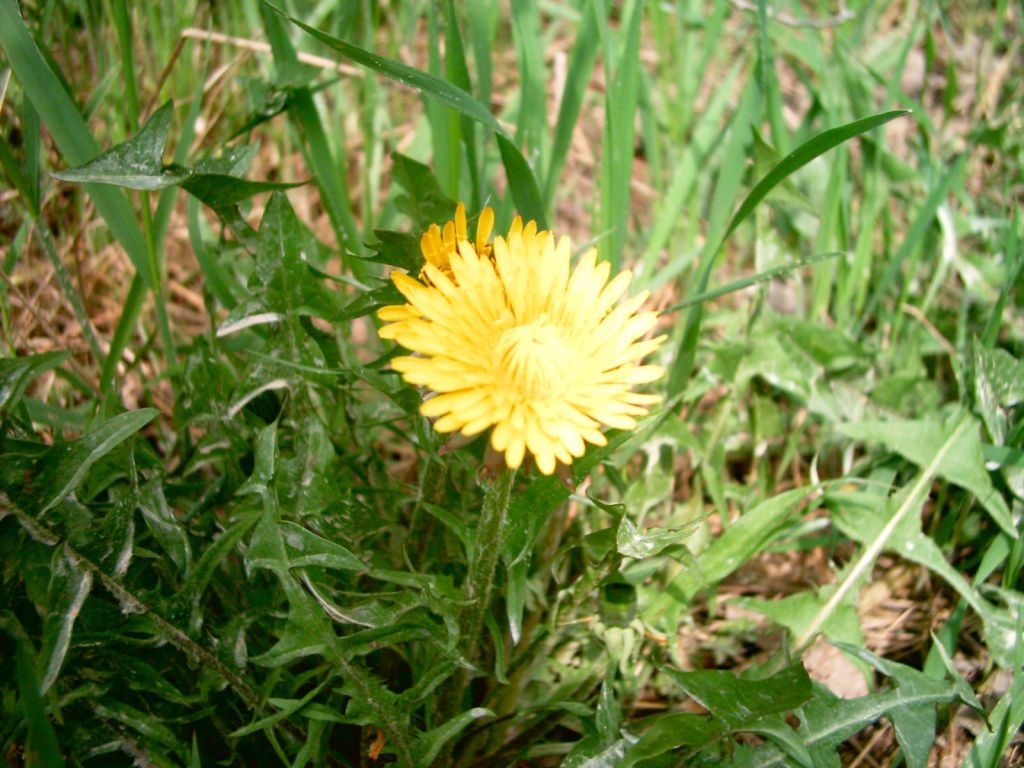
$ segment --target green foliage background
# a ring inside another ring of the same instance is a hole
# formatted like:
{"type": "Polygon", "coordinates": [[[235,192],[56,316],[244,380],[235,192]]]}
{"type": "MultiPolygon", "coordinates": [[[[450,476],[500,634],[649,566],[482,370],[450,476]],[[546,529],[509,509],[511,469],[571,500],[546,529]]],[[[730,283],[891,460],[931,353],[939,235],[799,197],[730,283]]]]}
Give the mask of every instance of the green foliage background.
{"type": "Polygon", "coordinates": [[[0,562],[0,736],[7,765],[569,766],[842,765],[856,758],[866,728],[885,759],[993,767],[1020,757],[1012,741],[1024,720],[1020,519],[1024,506],[1024,315],[1021,311],[1021,98],[1020,7],[859,2],[816,8],[795,3],[545,1],[144,3],[0,0],[0,267],[0,562]],[[400,299],[385,277],[390,268],[419,269],[418,233],[453,214],[456,199],[496,208],[500,231],[517,212],[592,244],[665,309],[663,404],[632,433],[615,433],[558,479],[524,471],[515,480],[501,541],[482,542],[478,525],[488,479],[484,439],[446,441],[417,412],[423,395],[387,368],[394,349],[376,339],[374,309],[400,299]],[[861,597],[910,569],[915,584],[900,595],[925,619],[903,647],[870,630],[861,597]],[[110,245],[127,255],[117,321],[102,325],[67,253],[91,262],[110,245]],[[210,329],[187,334],[175,323],[173,281],[186,248],[210,329]],[[823,633],[863,694],[843,699],[807,674],[823,633]],[[40,264],[56,285],[75,346],[48,331],[32,298],[40,264]],[[498,557],[496,588],[484,603],[467,598],[467,570],[485,547],[498,557]],[[49,342],[40,352],[21,331],[29,315],[49,342]],[[951,734],[968,748],[946,755],[937,734],[951,734]],[[477,607],[484,631],[466,632],[477,607]]]}

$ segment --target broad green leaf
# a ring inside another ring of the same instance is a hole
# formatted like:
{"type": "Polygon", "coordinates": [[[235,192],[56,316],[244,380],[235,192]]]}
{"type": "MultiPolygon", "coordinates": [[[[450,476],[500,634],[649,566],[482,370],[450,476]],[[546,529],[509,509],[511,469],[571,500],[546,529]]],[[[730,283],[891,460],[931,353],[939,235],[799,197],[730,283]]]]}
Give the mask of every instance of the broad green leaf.
{"type": "Polygon", "coordinates": [[[811,681],[801,663],[797,662],[774,675],[763,679],[741,678],[727,670],[700,670],[689,672],[667,669],[662,670],[713,716],[721,720],[731,729],[742,729],[753,720],[767,715],[787,712],[796,709],[812,698],[811,681]]]}
{"type": "Polygon", "coordinates": [[[650,528],[642,532],[624,515],[620,522],[617,532],[616,548],[619,554],[636,559],[644,559],[658,555],[666,548],[680,542],[692,534],[699,523],[694,523],[678,529],[666,528],[650,528]]]}
{"type": "Polygon", "coordinates": [[[936,471],[940,477],[971,492],[999,526],[1012,538],[1017,538],[1018,534],[1004,499],[993,486],[985,468],[978,426],[969,415],[957,412],[943,423],[929,420],[872,422],[868,421],[839,425],[838,430],[857,440],[882,442],[886,447],[921,467],[929,466],[942,449],[936,471]],[[955,441],[949,442],[955,433],[955,441]]]}
{"type": "Polygon", "coordinates": [[[796,641],[796,645],[802,649],[810,643],[834,610],[848,600],[854,589],[859,587],[863,579],[867,577],[874,562],[897,530],[906,530],[910,524],[907,518],[918,515],[920,508],[938,470],[950,452],[962,440],[962,436],[973,428],[976,433],[977,426],[967,414],[960,414],[941,435],[941,441],[928,449],[931,454],[927,464],[912,482],[899,491],[893,501],[894,510],[886,516],[886,523],[865,545],[853,563],[846,569],[827,602],[818,612],[796,641]]]}
{"type": "Polygon", "coordinates": [[[151,116],[136,135],[104,152],[98,157],[86,163],[52,175],[61,180],[78,183],[98,183],[145,191],[157,190],[181,184],[192,173],[189,169],[178,166],[164,166],[163,161],[170,125],[173,115],[173,103],[169,100],[151,116]]]}
{"type": "Polygon", "coordinates": [[[790,490],[762,502],[744,514],[723,533],[698,559],[699,572],[695,573],[688,569],[683,569],[645,611],[650,621],[659,617],[674,605],[685,606],[704,587],[716,584],[774,541],[786,528],[800,509],[801,502],[813,491],[813,486],[790,490]]]}
{"type": "MultiPolygon", "coordinates": [[[[927,702],[919,704],[909,704],[892,710],[887,714],[894,728],[905,761],[909,768],[926,768],[928,755],[934,742],[937,717],[934,703],[927,702]]],[[[901,693],[916,696],[925,696],[929,694],[950,694],[950,685],[945,681],[938,681],[913,668],[884,659],[858,646],[836,643],[839,648],[891,678],[901,693]]]]}
{"type": "MultiPolygon", "coordinates": [[[[885,539],[885,549],[927,568],[944,579],[982,619],[986,643],[993,656],[1002,667],[1012,666],[1014,640],[1012,636],[1013,621],[1010,615],[998,609],[983,598],[978,592],[948,560],[935,542],[921,531],[920,510],[923,500],[919,500],[918,505],[885,539]]],[[[866,545],[879,539],[886,524],[898,510],[904,499],[902,493],[886,499],[870,494],[830,494],[829,498],[836,508],[832,519],[841,531],[852,539],[866,545]]],[[[834,633],[827,622],[823,630],[830,638],[851,641],[850,637],[834,633]]]]}
{"type": "MultiPolygon", "coordinates": [[[[815,592],[802,592],[786,596],[777,600],[769,600],[745,597],[735,600],[737,604],[766,616],[775,623],[786,628],[790,633],[792,638],[800,637],[811,624],[817,614],[826,604],[834,589],[826,586],[815,592]]],[[[863,642],[863,638],[859,615],[856,607],[852,601],[839,604],[831,613],[820,629],[830,639],[853,643],[863,642]]]]}
{"type": "Polygon", "coordinates": [[[627,749],[623,758],[616,766],[623,768],[628,768],[643,760],[656,757],[679,747],[698,747],[710,743],[725,732],[726,726],[722,721],[708,716],[689,713],[672,713],[659,718],[652,727],[643,734],[638,741],[627,749]]]}
{"type": "MultiPolygon", "coordinates": [[[[821,686],[816,689],[814,698],[797,712],[802,722],[798,732],[809,751],[815,766],[838,766],[836,751],[837,746],[864,728],[896,710],[946,704],[958,697],[951,685],[939,684],[935,689],[924,692],[904,691],[899,687],[852,699],[837,698],[821,686]]],[[[785,768],[791,765],[788,754],[773,743],[755,748],[743,765],[759,768],[785,768]]]]}

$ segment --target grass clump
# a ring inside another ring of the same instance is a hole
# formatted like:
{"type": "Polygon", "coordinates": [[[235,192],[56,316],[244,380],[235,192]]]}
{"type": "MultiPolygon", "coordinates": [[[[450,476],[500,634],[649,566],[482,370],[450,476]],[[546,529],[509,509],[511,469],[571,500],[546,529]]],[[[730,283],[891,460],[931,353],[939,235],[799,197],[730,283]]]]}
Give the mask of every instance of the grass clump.
{"type": "Polygon", "coordinates": [[[4,349],[0,364],[0,736],[9,765],[561,766],[1011,764],[1020,758],[1024,463],[1020,187],[1020,10],[858,3],[818,16],[795,4],[596,2],[318,4],[0,3],[0,319],[4,349]],[[535,233],[528,223],[571,237],[581,253],[535,233]]]}

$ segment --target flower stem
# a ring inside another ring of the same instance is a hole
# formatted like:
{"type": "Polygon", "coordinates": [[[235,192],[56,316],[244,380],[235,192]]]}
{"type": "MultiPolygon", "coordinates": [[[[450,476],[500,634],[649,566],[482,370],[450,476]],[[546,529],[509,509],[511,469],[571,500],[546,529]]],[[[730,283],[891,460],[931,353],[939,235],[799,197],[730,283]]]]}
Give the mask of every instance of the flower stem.
{"type": "MultiPolygon", "coordinates": [[[[487,485],[464,591],[466,603],[459,615],[459,648],[466,661],[475,665],[483,654],[484,645],[481,635],[490,601],[490,596],[501,548],[501,544],[515,471],[503,468],[487,485]]],[[[472,679],[472,669],[459,669],[455,674],[450,694],[437,701],[438,725],[446,722],[464,709],[463,701],[472,679]]],[[[450,766],[455,743],[449,742],[443,749],[435,766],[450,766]]]]}
{"type": "Polygon", "coordinates": [[[460,615],[460,643],[463,653],[470,662],[475,661],[480,652],[480,639],[501,547],[501,541],[509,503],[511,490],[515,474],[514,470],[503,469],[490,483],[486,490],[468,575],[465,587],[465,595],[467,602],[460,615]]]}

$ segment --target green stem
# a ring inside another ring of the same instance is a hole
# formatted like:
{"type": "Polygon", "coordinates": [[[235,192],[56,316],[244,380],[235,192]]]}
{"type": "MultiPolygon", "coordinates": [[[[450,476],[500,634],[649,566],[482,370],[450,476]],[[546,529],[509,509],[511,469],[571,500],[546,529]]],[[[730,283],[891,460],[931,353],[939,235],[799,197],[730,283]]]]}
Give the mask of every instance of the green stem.
{"type": "Polygon", "coordinates": [[[448,474],[448,458],[444,456],[431,456],[427,461],[420,486],[420,493],[410,517],[409,538],[413,552],[414,563],[421,564],[428,553],[431,542],[436,541],[433,535],[436,519],[424,509],[426,504],[438,504],[441,500],[448,474]]]}
{"type": "MultiPolygon", "coordinates": [[[[466,603],[459,616],[459,648],[466,661],[475,664],[482,655],[481,635],[490,601],[490,596],[501,548],[501,544],[515,472],[505,468],[487,485],[464,591],[466,603]]],[[[463,700],[472,679],[472,669],[460,669],[455,675],[450,697],[438,701],[438,725],[448,721],[463,709],[463,700]]],[[[442,750],[436,765],[441,766],[450,765],[454,742],[449,742],[442,750]]]]}
{"type": "Polygon", "coordinates": [[[460,643],[467,660],[474,661],[479,655],[479,642],[500,552],[501,542],[515,471],[506,469],[501,471],[487,487],[465,589],[465,597],[468,603],[463,609],[460,618],[460,643]]]}

